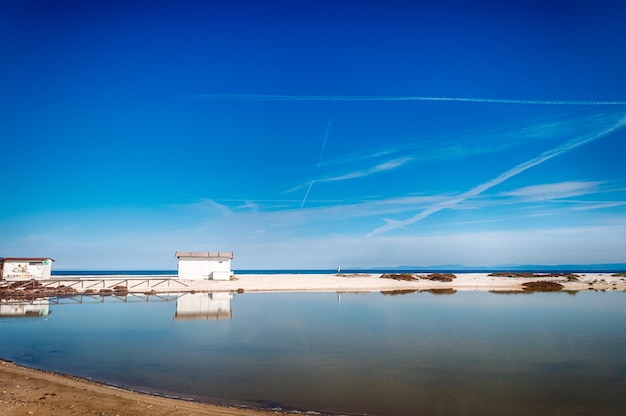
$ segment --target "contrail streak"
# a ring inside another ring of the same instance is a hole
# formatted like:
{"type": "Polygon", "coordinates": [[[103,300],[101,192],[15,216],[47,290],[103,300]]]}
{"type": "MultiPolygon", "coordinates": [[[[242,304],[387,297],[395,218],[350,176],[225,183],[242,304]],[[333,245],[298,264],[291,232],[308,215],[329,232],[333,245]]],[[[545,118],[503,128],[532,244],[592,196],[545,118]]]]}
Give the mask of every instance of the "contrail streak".
{"type": "Polygon", "coordinates": [[[468,199],[476,196],[535,166],[543,163],[555,157],[581,146],[599,139],[620,129],[626,125],[626,117],[625,115],[612,126],[600,132],[590,136],[579,137],[569,141],[555,148],[549,150],[532,159],[518,165],[489,181],[479,185],[457,196],[432,206],[408,219],[399,221],[386,219],[386,224],[378,228],[367,234],[367,236],[371,236],[387,232],[394,229],[403,227],[420,221],[435,213],[445,209],[450,208],[468,199]]]}
{"type": "Polygon", "coordinates": [[[534,100],[491,98],[461,97],[444,97],[422,96],[328,96],[306,95],[274,95],[252,94],[198,94],[184,96],[190,98],[253,101],[280,101],[305,102],[320,101],[369,102],[382,101],[386,102],[399,101],[456,102],[489,103],[536,105],[584,105],[588,106],[613,105],[626,106],[626,101],[578,100],[534,100]]]}
{"type": "MultiPolygon", "coordinates": [[[[332,116],[328,122],[326,127],[323,141],[320,153],[316,170],[316,176],[319,171],[322,161],[324,152],[327,142],[329,133],[333,120],[332,116]]],[[[300,210],[304,207],[310,191],[316,179],[312,179],[309,184],[305,193],[305,195],[301,203],[300,210]]]]}
{"type": "Polygon", "coordinates": [[[310,181],[306,191],[303,199],[301,203],[300,209],[302,209],[304,206],[308,197],[310,191],[315,180],[314,179],[310,181]]]}
{"type": "Polygon", "coordinates": [[[330,129],[331,126],[334,118],[330,118],[327,124],[325,131],[324,138],[321,150],[317,168],[319,170],[322,161],[323,155],[326,145],[330,129]]]}

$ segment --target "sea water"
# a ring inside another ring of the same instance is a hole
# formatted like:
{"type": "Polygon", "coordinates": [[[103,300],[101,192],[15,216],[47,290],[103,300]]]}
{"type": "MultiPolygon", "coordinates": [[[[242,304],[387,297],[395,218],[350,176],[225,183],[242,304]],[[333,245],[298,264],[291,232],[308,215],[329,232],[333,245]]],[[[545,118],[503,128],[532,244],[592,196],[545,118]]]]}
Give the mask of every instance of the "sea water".
{"type": "Polygon", "coordinates": [[[302,293],[186,294],[179,296],[100,297],[92,296],[49,300],[48,310],[25,317],[6,316],[0,319],[0,357],[31,367],[71,374],[137,390],[201,401],[336,414],[401,415],[548,415],[561,414],[592,415],[619,415],[626,411],[626,292],[583,292],[575,293],[498,294],[486,292],[462,292],[446,295],[426,293],[391,294],[373,293],[302,293]]]}

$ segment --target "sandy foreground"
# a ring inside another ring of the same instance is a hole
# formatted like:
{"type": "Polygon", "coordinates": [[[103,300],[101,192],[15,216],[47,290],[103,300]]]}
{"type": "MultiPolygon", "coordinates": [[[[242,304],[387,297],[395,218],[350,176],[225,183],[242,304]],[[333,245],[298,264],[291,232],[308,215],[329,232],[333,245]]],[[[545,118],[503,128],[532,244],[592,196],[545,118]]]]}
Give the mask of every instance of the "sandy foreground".
{"type": "MultiPolygon", "coordinates": [[[[98,293],[99,290],[125,286],[132,293],[153,291],[157,293],[198,292],[292,292],[315,291],[354,292],[435,291],[523,291],[523,283],[538,281],[548,281],[560,283],[566,291],[593,290],[611,290],[626,291],[626,277],[609,273],[576,273],[575,277],[561,276],[507,277],[493,276],[483,273],[457,274],[453,282],[442,282],[420,279],[413,281],[403,281],[380,278],[380,274],[318,274],[241,274],[228,281],[201,280],[197,281],[172,279],[168,277],[142,276],[95,276],[78,279],[55,276],[54,281],[43,282],[48,287],[62,286],[73,287],[79,293],[98,293]]],[[[24,368],[8,362],[0,361],[0,414],[5,416],[22,415],[94,415],[105,416],[146,415],[188,415],[245,416],[286,414],[281,412],[227,407],[173,399],[133,392],[78,378],[24,368]]]]}
{"type": "Polygon", "coordinates": [[[77,378],[25,368],[0,360],[0,414],[4,416],[30,415],[41,416],[77,415],[120,416],[146,415],[161,416],[197,416],[201,415],[222,416],[258,416],[284,414],[279,412],[261,411],[250,409],[233,408],[166,398],[133,392],[77,378]]]}

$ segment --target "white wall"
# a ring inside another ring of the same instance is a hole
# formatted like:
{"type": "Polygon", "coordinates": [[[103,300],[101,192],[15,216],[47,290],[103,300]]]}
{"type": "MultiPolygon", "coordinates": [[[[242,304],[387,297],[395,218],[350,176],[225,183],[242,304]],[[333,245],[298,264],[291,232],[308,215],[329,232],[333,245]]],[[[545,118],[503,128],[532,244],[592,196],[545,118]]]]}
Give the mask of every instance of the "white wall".
{"type": "Polygon", "coordinates": [[[49,279],[51,275],[52,259],[48,259],[44,261],[10,260],[5,260],[3,268],[3,277],[8,280],[20,280],[43,279],[49,279]]]}
{"type": "Polygon", "coordinates": [[[197,280],[204,279],[229,280],[231,275],[231,259],[226,259],[185,257],[178,260],[178,278],[183,279],[197,280]]]}

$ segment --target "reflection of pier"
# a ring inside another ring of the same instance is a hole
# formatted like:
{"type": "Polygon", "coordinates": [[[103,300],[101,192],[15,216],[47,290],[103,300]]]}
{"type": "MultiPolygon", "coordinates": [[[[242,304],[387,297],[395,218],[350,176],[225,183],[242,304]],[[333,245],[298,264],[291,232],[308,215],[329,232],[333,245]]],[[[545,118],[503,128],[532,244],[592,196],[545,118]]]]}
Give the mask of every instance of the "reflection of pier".
{"type": "Polygon", "coordinates": [[[231,302],[233,297],[232,293],[226,292],[218,292],[216,293],[197,293],[193,294],[189,293],[181,295],[177,300],[175,320],[185,320],[198,319],[209,320],[232,319],[231,302]]]}
{"type": "Polygon", "coordinates": [[[127,303],[150,302],[170,302],[177,299],[177,295],[150,295],[134,293],[123,294],[125,295],[106,294],[108,295],[92,294],[78,294],[69,296],[57,297],[53,297],[49,298],[50,305],[84,304],[82,303],[127,303]]]}
{"type": "Polygon", "coordinates": [[[134,293],[130,293],[122,295],[110,294],[105,295],[97,294],[81,294],[67,295],[59,297],[54,296],[48,297],[34,297],[27,299],[23,298],[19,299],[4,299],[0,300],[0,310],[5,310],[4,306],[13,308],[17,305],[23,305],[28,309],[34,309],[34,305],[42,304],[51,305],[58,305],[100,303],[126,303],[149,302],[170,302],[176,300],[178,296],[177,294],[150,295],[134,293]]]}
{"type": "Polygon", "coordinates": [[[48,299],[38,299],[29,301],[21,300],[14,300],[8,299],[0,301],[0,317],[39,316],[47,316],[49,313],[49,303],[48,299]]]}

